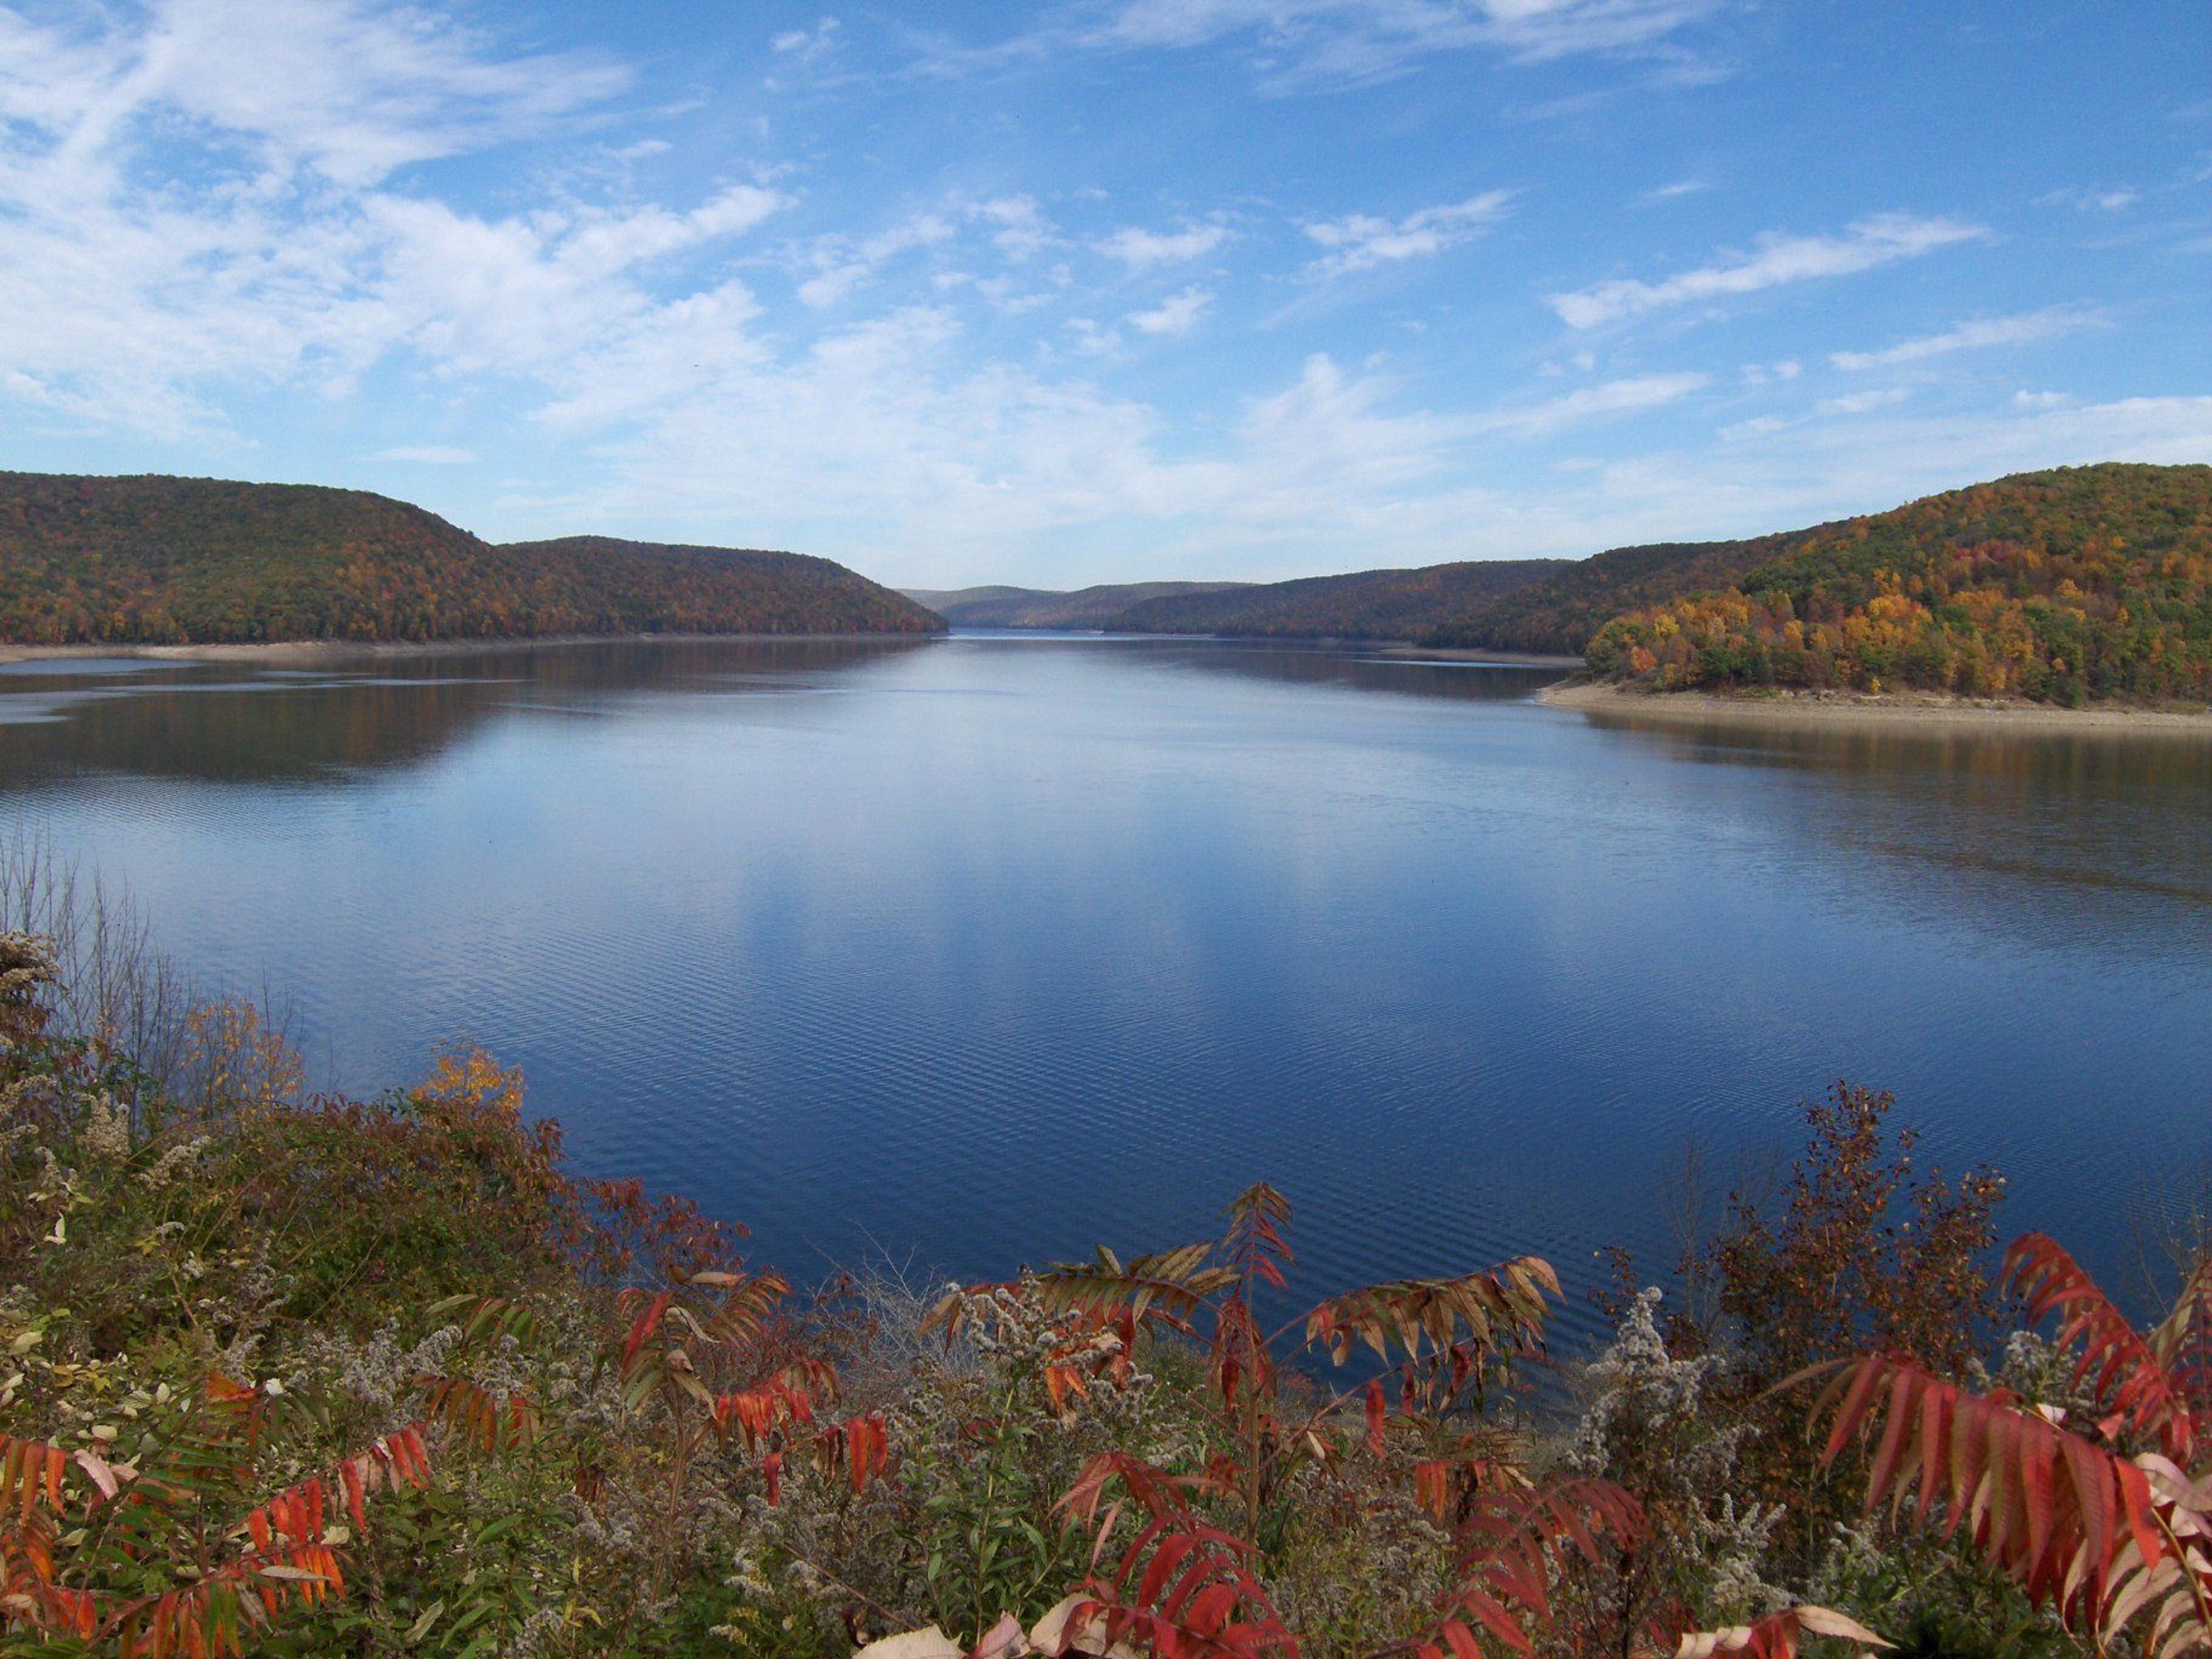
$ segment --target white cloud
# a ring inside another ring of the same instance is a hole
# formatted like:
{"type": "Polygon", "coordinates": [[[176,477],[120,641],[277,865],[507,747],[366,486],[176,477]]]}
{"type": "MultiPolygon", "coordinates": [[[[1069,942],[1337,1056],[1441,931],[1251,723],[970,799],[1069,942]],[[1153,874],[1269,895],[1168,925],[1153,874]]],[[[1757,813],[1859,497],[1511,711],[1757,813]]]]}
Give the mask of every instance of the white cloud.
{"type": "Polygon", "coordinates": [[[1253,36],[1262,47],[1265,82],[1279,90],[1315,82],[1370,81],[1400,73],[1424,57],[1486,47],[1528,62],[1589,53],[1616,53],[1645,49],[1720,8],[1721,0],[1120,0],[1103,26],[1083,38],[1093,46],[1188,49],[1239,36],[1253,36]]]}
{"type": "Polygon", "coordinates": [[[1153,336],[1175,337],[1189,331],[1214,297],[1209,293],[1194,287],[1165,299],[1157,307],[1129,313],[1124,320],[1140,333],[1153,336]]]}
{"type": "Polygon", "coordinates": [[[1028,259],[1056,240],[1054,231],[1033,197],[1020,195],[988,200],[975,204],[971,211],[975,217],[995,227],[991,240],[1008,258],[1018,263],[1028,259]]]}
{"type": "Polygon", "coordinates": [[[1963,322],[1942,333],[1910,339],[1876,351],[1833,353],[1829,361],[1838,369],[1855,371],[1911,363],[1960,350],[2033,343],[2103,325],[2106,320],[2101,313],[2076,307],[2053,307],[2031,313],[1963,322]]]}
{"type": "Polygon", "coordinates": [[[2038,205],[2071,207],[2082,211],[2120,212],[2142,201],[2142,192],[2132,186],[2112,188],[2057,191],[2037,198],[2038,205]]]}
{"type": "Polygon", "coordinates": [[[1102,328],[1093,318],[1078,317],[1069,319],[1066,326],[1075,336],[1073,349],[1084,356],[1102,356],[1109,355],[1120,349],[1122,341],[1118,331],[1102,328]]]}
{"type": "Polygon", "coordinates": [[[2069,394],[2056,391],[2033,392],[2023,389],[2014,392],[2012,402],[2015,408],[2032,410],[2046,410],[2062,407],[2072,401],[2069,394]]]}
{"type": "Polygon", "coordinates": [[[349,0],[289,0],[282,7],[172,0],[139,27],[83,37],[0,14],[0,371],[24,398],[120,429],[171,438],[224,433],[218,394],[243,386],[305,386],[343,393],[366,368],[392,351],[415,350],[449,373],[489,368],[525,372],[649,310],[645,277],[657,262],[744,234],[782,204],[780,195],[755,185],[730,185],[693,209],[550,201],[507,219],[481,219],[385,182],[405,164],[512,138],[628,83],[623,71],[567,58],[502,58],[482,40],[428,15],[371,12],[349,0]]]}
{"type": "Polygon", "coordinates": [[[456,465],[473,464],[477,459],[476,452],[465,447],[439,445],[398,446],[377,452],[371,456],[372,459],[439,465],[456,465]]]}
{"type": "Polygon", "coordinates": [[[1549,298],[1552,307],[1571,328],[1589,328],[1621,321],[1655,309],[1694,301],[1751,293],[1795,282],[1854,274],[1988,235],[1982,228],[1956,220],[1890,213],[1860,220],[1842,236],[1787,237],[1771,234],[1761,239],[1754,252],[1655,282],[1621,278],[1549,298]]]}
{"type": "Polygon", "coordinates": [[[1229,242],[1234,234],[1220,224],[1196,224],[1172,232],[1157,232],[1138,228],[1127,228],[1116,231],[1095,243],[1098,251],[1139,271],[1164,264],[1185,264],[1206,256],[1229,242]]]}
{"type": "Polygon", "coordinates": [[[1686,179],[1673,182],[1647,191],[1636,199],[1639,204],[1653,204],[1710,191],[1713,186],[1710,182],[1698,179],[1686,179]]]}
{"type": "Polygon", "coordinates": [[[1488,0],[1480,8],[1487,15],[1493,40],[1524,60],[1540,61],[1590,52],[1615,52],[1647,46],[1720,9],[1717,0],[1488,0]]]}
{"type": "Polygon", "coordinates": [[[880,268],[899,255],[949,241],[957,234],[951,222],[939,214],[931,212],[916,215],[872,237],[858,240],[841,235],[824,236],[813,242],[804,255],[816,274],[799,283],[797,293],[803,304],[820,310],[838,304],[873,278],[880,268]]]}
{"type": "MultiPolygon", "coordinates": [[[[812,271],[797,287],[800,301],[817,311],[842,303],[875,280],[884,267],[904,254],[953,242],[966,227],[981,227],[993,246],[1011,263],[1024,264],[1058,238],[1033,198],[1015,196],[978,202],[955,198],[937,209],[919,212],[865,239],[836,234],[817,237],[795,252],[800,269],[812,271]]],[[[1041,303],[1035,295],[1018,295],[1014,286],[1002,278],[978,279],[969,272],[936,272],[931,282],[939,293],[969,284],[1000,310],[1016,313],[1041,303]]]]}
{"type": "Polygon", "coordinates": [[[1782,417],[1770,415],[1755,417],[1719,428],[1716,434],[1726,442],[1737,442],[1783,430],[1793,423],[1782,417]]]}
{"type": "MultiPolygon", "coordinates": [[[[1565,465],[1546,444],[1560,434],[1653,410],[1695,398],[1701,374],[1549,381],[1565,397],[1469,410],[1462,382],[1439,411],[1379,370],[1318,354],[1245,399],[1213,386],[1181,423],[1105,379],[1125,343],[1202,319],[1212,283],[1182,287],[1231,233],[1190,222],[1103,236],[1097,251],[1182,291],[1114,323],[1129,301],[1087,292],[1044,249],[1070,245],[1033,197],[954,198],[877,232],[757,248],[787,198],[742,173],[679,200],[640,200],[605,125],[592,127],[584,167],[542,159],[469,176],[480,197],[448,196],[462,170],[409,167],[544,131],[627,84],[620,70],[579,58],[517,57],[435,18],[337,0],[283,0],[290,33],[258,58],[211,0],[176,0],[143,15],[123,0],[94,27],[46,27],[0,9],[0,404],[33,420],[222,447],[234,398],[403,386],[421,416],[365,428],[459,436],[380,451],[380,462],[467,466],[489,420],[526,422],[558,486],[485,530],[550,533],[586,520],[641,533],[799,544],[891,576],[956,575],[1089,538],[1102,579],[1146,567],[1231,574],[1595,547],[1663,534],[1729,533],[1835,515],[2014,466],[2097,458],[2212,459],[2212,399],[2051,407],[2040,393],[1969,418],[1816,411],[1704,447],[1565,465]],[[775,316],[731,264],[789,270],[825,306],[941,241],[963,257],[923,262],[882,314],[809,313],[774,284],[775,316]],[[1006,316],[1065,295],[1098,321],[1013,327],[1006,316]],[[265,57],[290,83],[253,84],[265,57]]],[[[1352,270],[1422,258],[1477,234],[1504,198],[1318,227],[1310,251],[1352,270]]],[[[1459,6],[1493,43],[1599,9],[1459,6]]],[[[1282,48],[1312,58],[1354,11],[1304,14],[1312,33],[1282,48]]],[[[238,15],[272,31],[273,0],[241,0],[238,15]]],[[[1807,272],[1722,282],[1735,293],[1807,272]]]]}
{"type": "Polygon", "coordinates": [[[1307,223],[1306,235],[1331,252],[1308,268],[1316,275],[1328,276],[1363,271],[1413,258],[1429,257],[1474,239],[1504,216],[1513,192],[1492,191],[1457,204],[1425,209],[1395,222],[1368,215],[1355,215],[1339,220],[1307,223]]]}
{"type": "Polygon", "coordinates": [[[1629,378],[1607,382],[1522,409],[1498,410],[1480,418],[1479,423],[1489,429],[1514,431],[1528,436],[1543,435],[1582,421],[1663,406],[1680,400],[1710,384],[1707,374],[1686,373],[1629,378]]]}
{"type": "Polygon", "coordinates": [[[771,40],[771,50],[778,55],[801,64],[810,64],[835,51],[838,46],[842,27],[836,17],[825,16],[811,29],[795,29],[779,33],[771,40]]]}
{"type": "Polygon", "coordinates": [[[1908,387],[1888,387],[1825,399],[1815,404],[1817,413],[1849,416],[1863,414],[1906,401],[1913,394],[1908,387]]]}
{"type": "Polygon", "coordinates": [[[482,38],[432,14],[333,0],[161,0],[139,50],[129,53],[100,105],[83,112],[94,137],[161,106],[255,142],[268,162],[282,168],[302,164],[347,185],[373,185],[410,163],[468,151],[521,135],[620,91],[629,82],[627,70],[583,56],[496,57],[482,38]]]}

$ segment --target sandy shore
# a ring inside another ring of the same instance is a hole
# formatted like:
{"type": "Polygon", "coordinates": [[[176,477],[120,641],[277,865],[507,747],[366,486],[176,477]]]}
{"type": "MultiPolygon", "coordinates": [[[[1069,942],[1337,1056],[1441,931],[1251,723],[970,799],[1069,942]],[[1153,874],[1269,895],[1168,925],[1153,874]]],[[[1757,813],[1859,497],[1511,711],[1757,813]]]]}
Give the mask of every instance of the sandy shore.
{"type": "Polygon", "coordinates": [[[945,637],[938,634],[878,632],[853,634],[782,634],[763,635],[674,633],[545,636],[415,641],[311,641],[261,643],[32,645],[0,642],[0,663],[55,659],[85,659],[317,665],[367,659],[442,657],[585,645],[634,644],[927,641],[945,637]]]}
{"type": "Polygon", "coordinates": [[[1919,694],[1875,696],[1849,693],[1781,692],[1747,696],[1698,692],[1655,693],[1613,684],[1581,682],[1547,687],[1536,700],[1547,706],[1630,720],[1693,725],[1735,724],[1774,728],[1814,726],[1840,730],[1944,732],[2096,732],[2169,734],[2212,739],[2212,709],[2148,709],[2106,706],[2070,709],[2040,704],[1975,700],[1919,694]]]}

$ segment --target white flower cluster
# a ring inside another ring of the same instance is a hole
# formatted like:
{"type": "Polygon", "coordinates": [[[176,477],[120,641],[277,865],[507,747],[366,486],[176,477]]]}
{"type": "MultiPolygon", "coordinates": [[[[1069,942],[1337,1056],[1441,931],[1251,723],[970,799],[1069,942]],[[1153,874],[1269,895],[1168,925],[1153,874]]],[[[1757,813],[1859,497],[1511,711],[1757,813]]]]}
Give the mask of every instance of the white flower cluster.
{"type": "Polygon", "coordinates": [[[175,1179],[194,1164],[210,1144],[210,1137],[200,1135],[166,1149],[155,1164],[137,1176],[141,1185],[157,1191],[164,1189],[175,1179]]]}
{"type": "Polygon", "coordinates": [[[1592,1393],[1565,1452],[1568,1464],[1581,1474],[1620,1475],[1615,1463],[1630,1444],[1640,1448],[1640,1479],[1650,1485],[1648,1506],[1680,1519],[1670,1545],[1681,1553],[1680,1567],[1705,1585],[1715,1606],[1759,1615],[1789,1603],[1790,1596],[1762,1578],[1761,1569],[1783,1516],[1779,1506],[1752,1504],[1739,1507],[1730,1494],[1747,1428],[1710,1424],[1704,1401],[1708,1384],[1725,1362],[1717,1354],[1679,1360],[1669,1354],[1654,1317],[1662,1293],[1647,1288],[1627,1310],[1611,1346],[1585,1372],[1592,1393]]]}
{"type": "Polygon", "coordinates": [[[118,1103],[112,1094],[104,1091],[86,1099],[84,1118],[76,1133],[78,1147],[96,1163],[119,1163],[129,1158],[131,1149],[131,1113],[127,1105],[118,1103]]]}

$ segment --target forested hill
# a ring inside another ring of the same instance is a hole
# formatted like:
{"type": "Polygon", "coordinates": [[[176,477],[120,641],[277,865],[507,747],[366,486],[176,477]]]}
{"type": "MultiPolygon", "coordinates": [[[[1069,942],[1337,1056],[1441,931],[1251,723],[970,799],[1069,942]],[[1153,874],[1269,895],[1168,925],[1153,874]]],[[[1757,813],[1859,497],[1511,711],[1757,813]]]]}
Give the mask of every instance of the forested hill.
{"type": "Polygon", "coordinates": [[[508,546],[492,545],[416,506],[361,491],[150,476],[100,477],[0,472],[0,640],[18,643],[162,643],[469,639],[658,633],[931,633],[945,624],[923,607],[827,560],[782,553],[644,544],[589,537],[508,546]]]}
{"type": "Polygon", "coordinates": [[[1669,690],[1768,685],[1880,691],[1904,688],[2075,703],[2100,698],[2212,702],[2212,467],[2111,464],[2013,476],[1797,534],[1719,590],[1648,605],[1608,623],[1589,644],[1593,672],[1669,690]]]}
{"type": "Polygon", "coordinates": [[[1088,629],[1103,628],[1133,605],[1155,598],[1217,592],[1246,586],[1231,582],[1157,581],[1142,583],[1101,585],[1073,591],[1038,590],[1005,586],[980,586],[957,590],[902,590],[908,597],[937,612],[957,627],[1088,629]]]}
{"type": "Polygon", "coordinates": [[[1423,645],[1580,655],[1601,628],[1625,611],[1665,602],[1685,593],[1724,588],[1810,532],[1740,541],[1661,544],[1620,548],[1560,566],[1548,575],[1455,617],[1437,619],[1413,636],[1423,645]]]}
{"type": "Polygon", "coordinates": [[[1389,569],[1295,580],[1201,594],[1161,597],[1134,605],[1104,624],[1114,631],[1207,634],[1253,636],[1404,640],[1415,637],[1443,619],[1464,614],[1561,569],[1564,560],[1534,560],[1455,562],[1414,569],[1389,569]]]}

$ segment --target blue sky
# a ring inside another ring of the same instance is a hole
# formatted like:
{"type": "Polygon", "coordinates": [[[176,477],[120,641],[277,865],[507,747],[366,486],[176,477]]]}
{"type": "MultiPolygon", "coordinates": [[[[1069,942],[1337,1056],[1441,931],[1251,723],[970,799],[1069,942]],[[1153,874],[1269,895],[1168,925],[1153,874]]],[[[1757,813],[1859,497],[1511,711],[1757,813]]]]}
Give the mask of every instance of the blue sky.
{"type": "Polygon", "coordinates": [[[415,500],[494,539],[584,531],[817,551],[904,585],[1286,575],[1787,528],[2028,466],[2111,459],[2212,461],[2212,14],[2201,0],[1914,4],[1766,0],[1087,0],[1064,5],[529,4],[388,7],[358,0],[30,1],[0,11],[0,465],[27,470],[173,472],[353,485],[415,500]]]}

